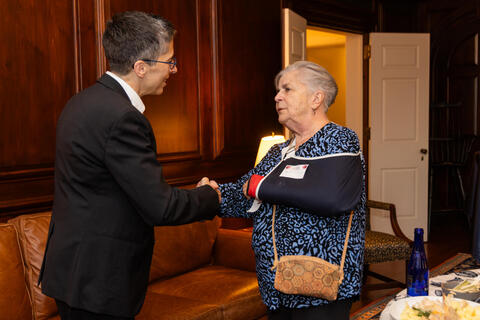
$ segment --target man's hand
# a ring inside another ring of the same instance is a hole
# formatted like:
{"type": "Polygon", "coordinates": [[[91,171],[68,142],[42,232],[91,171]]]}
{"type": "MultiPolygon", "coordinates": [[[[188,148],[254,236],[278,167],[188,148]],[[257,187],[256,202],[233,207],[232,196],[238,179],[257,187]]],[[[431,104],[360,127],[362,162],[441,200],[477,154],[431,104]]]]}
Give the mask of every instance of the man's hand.
{"type": "Polygon", "coordinates": [[[221,203],[221,193],[219,189],[219,187],[216,181],[212,180],[208,180],[210,179],[206,177],[204,177],[198,182],[196,187],[200,187],[206,185],[208,185],[216,191],[218,195],[219,199],[219,203],[221,203]]]}
{"type": "Polygon", "coordinates": [[[205,177],[204,177],[197,183],[196,187],[201,187],[201,186],[209,184],[210,182],[209,178],[205,177]]]}

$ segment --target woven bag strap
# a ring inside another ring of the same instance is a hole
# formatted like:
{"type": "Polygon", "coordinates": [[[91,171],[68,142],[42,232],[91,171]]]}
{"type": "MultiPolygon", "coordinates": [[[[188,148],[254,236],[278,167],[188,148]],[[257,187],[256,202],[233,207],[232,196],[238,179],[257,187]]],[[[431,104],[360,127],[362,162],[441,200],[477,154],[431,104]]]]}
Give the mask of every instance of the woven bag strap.
{"type": "Polygon", "coordinates": [[[278,263],[278,257],[276,247],[275,238],[274,225],[275,219],[276,205],[273,205],[273,209],[272,226],[272,234],[274,253],[274,263],[270,270],[272,270],[276,268],[278,263]]]}
{"type": "Polygon", "coordinates": [[[348,226],[345,240],[344,245],[340,267],[340,269],[342,272],[342,280],[343,278],[343,271],[344,263],[346,255],[347,248],[349,239],[350,232],[352,219],[353,217],[353,211],[354,213],[353,209],[350,214],[348,226]]]}
{"type": "MultiPolygon", "coordinates": [[[[350,232],[352,219],[353,217],[353,209],[350,214],[346,236],[344,244],[344,248],[342,254],[340,268],[343,272],[344,263],[346,255],[346,251],[347,249],[350,232]]],[[[270,270],[272,270],[276,268],[278,264],[278,256],[276,248],[275,235],[274,229],[275,217],[276,209],[276,205],[273,205],[272,228],[272,234],[274,253],[274,263],[270,270]]]]}

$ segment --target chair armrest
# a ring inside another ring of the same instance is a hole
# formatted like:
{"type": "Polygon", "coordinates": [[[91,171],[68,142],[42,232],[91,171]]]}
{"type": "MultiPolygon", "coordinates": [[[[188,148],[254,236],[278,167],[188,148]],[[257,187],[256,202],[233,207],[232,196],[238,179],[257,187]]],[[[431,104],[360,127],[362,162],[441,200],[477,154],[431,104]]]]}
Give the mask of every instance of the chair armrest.
{"type": "Polygon", "coordinates": [[[252,247],[251,246],[251,239],[252,235],[251,231],[235,230],[220,228],[218,231],[216,240],[214,246],[214,264],[232,268],[255,272],[255,259],[252,247]]]}
{"type": "Polygon", "coordinates": [[[385,210],[389,211],[389,215],[391,224],[391,226],[395,235],[396,236],[401,238],[409,242],[409,244],[412,244],[412,241],[407,237],[404,234],[399,226],[396,214],[396,208],[394,204],[390,203],[375,201],[371,200],[367,200],[366,204],[368,208],[372,208],[385,210]]]}

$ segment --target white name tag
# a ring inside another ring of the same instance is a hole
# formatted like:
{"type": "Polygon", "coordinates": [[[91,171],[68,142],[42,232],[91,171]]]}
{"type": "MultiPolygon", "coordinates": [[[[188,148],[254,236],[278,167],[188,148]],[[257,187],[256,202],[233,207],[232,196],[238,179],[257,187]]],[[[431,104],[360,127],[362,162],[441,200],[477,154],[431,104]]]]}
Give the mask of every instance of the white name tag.
{"type": "Polygon", "coordinates": [[[298,165],[287,165],[279,176],[284,177],[296,179],[303,179],[305,173],[308,167],[308,164],[302,164],[298,165]]]}

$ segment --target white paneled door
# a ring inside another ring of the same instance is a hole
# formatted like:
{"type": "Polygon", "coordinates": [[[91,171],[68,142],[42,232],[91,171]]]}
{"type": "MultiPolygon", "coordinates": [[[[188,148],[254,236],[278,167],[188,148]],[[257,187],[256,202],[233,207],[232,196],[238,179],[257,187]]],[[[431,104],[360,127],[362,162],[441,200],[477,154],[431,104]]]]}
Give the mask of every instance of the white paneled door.
{"type": "Polygon", "coordinates": [[[283,23],[283,68],[297,61],[306,59],[306,29],[307,23],[306,19],[297,14],[289,9],[283,9],[283,17],[282,15],[283,23]]]}
{"type": "MultiPolygon", "coordinates": [[[[371,33],[370,38],[371,51],[370,70],[370,118],[371,136],[369,152],[369,199],[388,202],[396,204],[398,221],[403,232],[412,240],[415,227],[423,227],[427,235],[428,217],[428,174],[429,74],[430,38],[428,34],[371,33]]],[[[372,229],[392,233],[389,218],[379,211],[372,210],[372,229]]]]}
{"type": "MultiPolygon", "coordinates": [[[[297,61],[306,60],[306,36],[307,20],[291,10],[287,8],[284,8],[282,17],[283,23],[282,30],[283,42],[282,40],[283,51],[282,55],[283,61],[283,68],[297,61]]],[[[291,137],[291,132],[284,126],[284,135],[287,140],[291,137]]]]}

